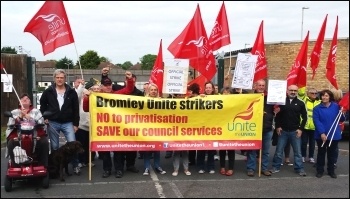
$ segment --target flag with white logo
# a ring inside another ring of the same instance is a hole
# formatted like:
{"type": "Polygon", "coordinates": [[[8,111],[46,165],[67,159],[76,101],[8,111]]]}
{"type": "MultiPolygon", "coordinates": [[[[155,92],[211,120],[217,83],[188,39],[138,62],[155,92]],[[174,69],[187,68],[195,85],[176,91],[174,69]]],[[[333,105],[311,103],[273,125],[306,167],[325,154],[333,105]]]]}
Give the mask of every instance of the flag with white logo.
{"type": "Polygon", "coordinates": [[[164,65],[163,61],[162,48],[162,39],[160,42],[159,51],[153,67],[149,81],[151,83],[153,83],[157,85],[160,97],[162,95],[163,83],[164,65]]]}
{"type": "Polygon", "coordinates": [[[337,44],[338,26],[338,17],[337,15],[337,19],[334,33],[333,38],[330,49],[326,67],[326,76],[330,83],[337,89],[338,89],[337,78],[336,80],[335,69],[336,58],[337,44]]]}
{"type": "Polygon", "coordinates": [[[267,77],[267,64],[265,54],[264,40],[263,27],[263,22],[265,21],[262,21],[260,25],[258,33],[253,47],[252,46],[251,54],[256,55],[258,55],[257,63],[256,64],[254,78],[253,82],[255,82],[261,79],[263,79],[267,77]]]}
{"type": "Polygon", "coordinates": [[[322,51],[325,34],[327,20],[328,14],[327,14],[325,18],[320,31],[317,39],[315,43],[315,45],[311,53],[310,58],[310,66],[312,69],[312,78],[313,80],[320,60],[321,51],[322,51]]]}
{"type": "Polygon", "coordinates": [[[214,51],[219,49],[223,46],[230,44],[230,36],[228,23],[225,6],[224,2],[223,2],[220,10],[217,17],[213,28],[211,32],[211,34],[209,38],[209,43],[212,47],[213,52],[214,51]]]}
{"type": "Polygon", "coordinates": [[[215,59],[210,45],[208,39],[202,19],[199,4],[197,4],[197,8],[195,13],[192,19],[178,37],[169,45],[168,50],[172,53],[175,58],[190,59],[190,66],[197,70],[210,81],[216,73],[215,59]]]}
{"type": "Polygon", "coordinates": [[[73,36],[68,19],[63,2],[64,1],[46,1],[43,5],[39,10],[29,22],[25,28],[23,32],[28,32],[32,34],[39,40],[42,45],[43,53],[45,55],[54,51],[56,48],[73,43],[75,42],[73,36]]]}
{"type": "Polygon", "coordinates": [[[287,77],[287,87],[291,85],[296,85],[300,88],[305,87],[306,85],[306,76],[307,56],[308,48],[309,34],[309,30],[305,38],[300,50],[294,63],[287,77]]]}

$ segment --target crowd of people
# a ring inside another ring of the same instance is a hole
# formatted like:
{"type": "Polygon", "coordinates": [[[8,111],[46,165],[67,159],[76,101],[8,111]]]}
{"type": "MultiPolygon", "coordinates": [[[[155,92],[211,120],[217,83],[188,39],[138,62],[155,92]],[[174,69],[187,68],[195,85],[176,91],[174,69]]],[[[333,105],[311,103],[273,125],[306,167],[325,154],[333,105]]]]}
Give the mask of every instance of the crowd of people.
{"type": "MultiPolygon", "coordinates": [[[[294,168],[295,172],[302,177],[307,175],[304,169],[304,163],[308,162],[316,164],[316,177],[321,178],[323,174],[327,156],[327,172],[330,177],[337,178],[335,171],[338,154],[338,142],[341,138],[341,129],[339,125],[334,125],[334,121],[340,116],[339,122],[345,119],[342,109],[337,102],[341,97],[338,92],[326,89],[321,91],[318,99],[316,88],[308,88],[306,92],[298,92],[299,88],[295,85],[288,85],[285,105],[272,105],[267,103],[267,93],[265,80],[258,80],[254,86],[254,93],[264,93],[264,107],[262,137],[261,169],[262,175],[269,176],[280,171],[283,161],[294,168]],[[277,137],[276,150],[270,167],[270,150],[271,142],[274,132],[277,137]],[[290,145],[293,149],[294,163],[290,163],[289,156],[290,145]],[[315,158],[315,143],[317,143],[317,155],[315,158]]],[[[84,147],[85,152],[76,156],[71,163],[75,174],[79,175],[82,167],[88,166],[89,162],[90,125],[89,104],[89,95],[93,92],[141,96],[152,98],[160,98],[159,89],[155,83],[145,83],[142,91],[136,88],[136,76],[129,71],[125,72],[125,86],[114,84],[108,76],[110,68],[102,68],[101,81],[88,86],[82,78],[76,78],[73,89],[66,82],[66,74],[64,70],[60,69],[55,70],[53,74],[54,83],[43,92],[40,101],[40,110],[33,107],[29,96],[25,93],[20,97],[21,105],[12,111],[13,118],[9,118],[8,127],[23,120],[37,119],[42,123],[50,124],[48,136],[43,131],[38,134],[41,138],[36,147],[39,152],[39,160],[47,168],[48,150],[48,137],[51,142],[51,150],[57,150],[59,146],[59,135],[61,131],[68,142],[73,141],[80,141],[84,147]],[[52,115],[42,118],[42,114],[46,111],[51,111],[52,115]]],[[[180,168],[180,162],[182,161],[184,175],[191,175],[190,166],[195,165],[199,174],[207,173],[212,174],[216,173],[215,160],[219,153],[220,167],[217,171],[223,175],[230,176],[234,175],[235,158],[236,150],[184,150],[182,151],[166,151],[166,158],[173,158],[173,166],[172,176],[178,176],[180,168]],[[229,159],[226,167],[226,155],[229,159]]],[[[160,151],[98,151],[98,156],[103,162],[102,178],[106,178],[112,175],[112,167],[116,178],[122,178],[125,170],[136,173],[140,172],[135,166],[136,156],[144,161],[143,175],[149,175],[151,171],[151,159],[153,159],[154,170],[162,175],[168,173],[161,168],[160,157],[160,151]]],[[[187,95],[168,95],[172,98],[195,98],[207,95],[218,95],[243,94],[248,93],[242,89],[232,88],[226,84],[219,92],[218,86],[209,81],[204,84],[204,92],[200,94],[200,86],[195,83],[190,85],[187,89],[187,95]]],[[[247,156],[246,169],[248,176],[253,177],[257,170],[256,160],[259,150],[241,151],[247,156]]],[[[8,154],[13,161],[13,148],[19,145],[15,131],[10,129],[6,130],[8,154]]],[[[96,152],[92,152],[94,158],[96,152]]]]}

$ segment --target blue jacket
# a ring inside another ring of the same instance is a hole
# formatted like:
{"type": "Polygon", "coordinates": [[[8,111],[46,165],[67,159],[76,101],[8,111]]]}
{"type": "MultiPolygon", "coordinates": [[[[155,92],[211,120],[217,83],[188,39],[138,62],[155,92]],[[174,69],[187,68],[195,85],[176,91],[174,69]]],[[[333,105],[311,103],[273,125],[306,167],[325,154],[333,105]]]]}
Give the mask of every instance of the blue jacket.
{"type": "MultiPolygon", "coordinates": [[[[324,106],[322,103],[316,106],[313,111],[313,120],[315,127],[315,139],[321,139],[321,134],[324,133],[327,135],[327,140],[331,140],[333,134],[334,128],[335,127],[336,128],[334,133],[333,140],[340,140],[341,138],[341,131],[340,127],[339,122],[334,122],[340,110],[340,106],[336,103],[332,101],[329,107],[324,106]],[[333,128],[332,126],[333,123],[333,128]]],[[[342,113],[339,121],[344,121],[345,117],[342,113]]]]}

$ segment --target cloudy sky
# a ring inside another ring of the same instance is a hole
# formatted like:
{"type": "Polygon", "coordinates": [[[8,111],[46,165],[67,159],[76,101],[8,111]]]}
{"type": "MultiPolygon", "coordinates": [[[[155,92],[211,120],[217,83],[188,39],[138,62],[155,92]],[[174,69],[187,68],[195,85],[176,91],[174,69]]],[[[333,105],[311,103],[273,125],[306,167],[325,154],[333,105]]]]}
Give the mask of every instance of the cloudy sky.
{"type": "MultiPolygon", "coordinates": [[[[181,33],[193,16],[198,2],[200,7],[203,21],[208,35],[211,31],[222,3],[221,1],[201,2],[197,1],[149,2],[107,2],[99,1],[83,2],[65,1],[64,3],[75,41],[76,42],[59,48],[44,57],[40,43],[32,34],[23,32],[24,28],[44,3],[44,1],[1,1],[1,47],[8,46],[15,47],[22,46],[24,52],[29,53],[39,61],[54,59],[59,60],[65,56],[75,62],[77,61],[77,56],[91,50],[98,52],[99,56],[104,56],[110,59],[114,64],[130,61],[134,64],[145,54],[157,54],[160,40],[163,39],[163,58],[173,58],[167,48],[172,41],[181,33]]],[[[285,41],[301,41],[302,7],[310,7],[304,10],[303,25],[303,37],[310,30],[310,40],[316,40],[324,18],[328,13],[328,20],[325,38],[333,38],[337,14],[339,18],[339,26],[338,37],[349,37],[349,2],[317,1],[265,2],[254,2],[227,1],[225,5],[229,24],[231,44],[221,48],[218,52],[242,49],[246,47],[252,47],[255,40],[260,23],[264,19],[264,31],[265,43],[285,41]]]]}

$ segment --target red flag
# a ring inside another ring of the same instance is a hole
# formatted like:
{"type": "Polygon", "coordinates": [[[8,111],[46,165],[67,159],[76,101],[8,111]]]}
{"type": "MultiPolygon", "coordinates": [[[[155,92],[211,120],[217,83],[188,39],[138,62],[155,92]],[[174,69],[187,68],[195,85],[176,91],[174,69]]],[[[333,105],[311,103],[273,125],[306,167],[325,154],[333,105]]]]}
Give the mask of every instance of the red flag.
{"type": "Polygon", "coordinates": [[[312,78],[313,80],[320,60],[320,58],[321,52],[323,48],[323,44],[325,35],[326,26],[328,14],[327,14],[325,18],[320,31],[314,47],[311,53],[310,57],[310,66],[312,69],[313,75],[312,73],[312,78]]]}
{"type": "Polygon", "coordinates": [[[305,38],[301,48],[295,61],[287,77],[287,86],[293,85],[297,85],[300,89],[301,88],[306,86],[306,76],[307,56],[308,46],[309,34],[309,30],[305,38]]]}
{"type": "Polygon", "coordinates": [[[260,25],[258,33],[253,47],[252,46],[251,54],[256,55],[258,55],[258,57],[255,70],[254,78],[253,82],[255,82],[261,79],[263,79],[267,77],[267,64],[265,56],[264,38],[263,29],[263,22],[265,21],[262,21],[260,25]]]}
{"type": "Polygon", "coordinates": [[[1,62],[1,70],[5,68],[1,62]]]}
{"type": "Polygon", "coordinates": [[[349,90],[342,98],[339,102],[339,104],[342,108],[343,106],[343,110],[348,111],[349,109],[349,90]]]}
{"type": "Polygon", "coordinates": [[[332,41],[327,62],[326,71],[326,77],[335,88],[338,89],[337,80],[336,81],[335,71],[336,55],[337,47],[337,43],[338,25],[338,15],[337,18],[336,25],[332,41]]]}
{"type": "Polygon", "coordinates": [[[223,2],[220,10],[217,17],[213,28],[211,32],[211,34],[209,38],[209,43],[212,47],[213,52],[214,51],[219,49],[223,46],[230,44],[230,36],[228,23],[225,6],[224,2],[223,2]]]}
{"type": "Polygon", "coordinates": [[[200,11],[199,4],[197,4],[197,8],[195,13],[192,19],[178,37],[169,45],[168,49],[174,56],[176,58],[190,59],[190,66],[199,71],[205,77],[210,80],[212,79],[216,72],[215,59],[210,45],[208,39],[202,19],[200,11]]]}
{"type": "Polygon", "coordinates": [[[162,95],[163,81],[163,77],[164,67],[162,51],[162,41],[161,39],[160,43],[158,55],[154,64],[153,71],[152,69],[151,75],[149,81],[151,83],[153,83],[157,85],[159,92],[160,97],[162,95]]]}
{"type": "Polygon", "coordinates": [[[74,42],[73,34],[72,33],[64,5],[62,1],[45,1],[45,2],[38,12],[37,12],[27,25],[24,30],[24,32],[28,32],[32,34],[41,42],[43,50],[44,55],[53,52],[57,48],[74,42]]]}
{"type": "Polygon", "coordinates": [[[204,93],[204,85],[207,81],[207,79],[202,75],[200,75],[195,78],[196,79],[191,80],[188,84],[188,86],[192,85],[193,83],[197,83],[199,85],[200,89],[200,93],[204,93]]]}

